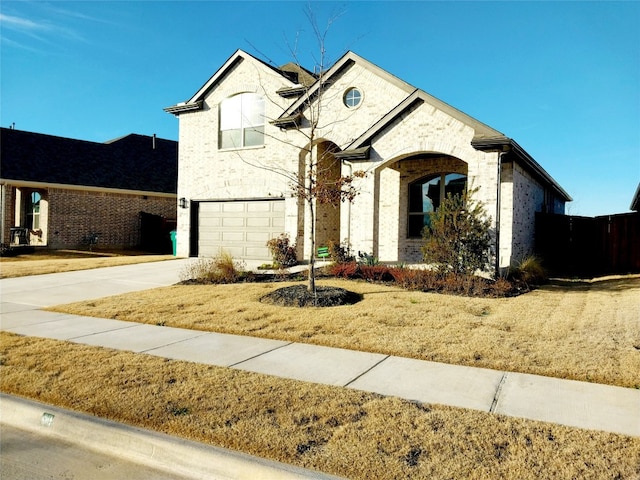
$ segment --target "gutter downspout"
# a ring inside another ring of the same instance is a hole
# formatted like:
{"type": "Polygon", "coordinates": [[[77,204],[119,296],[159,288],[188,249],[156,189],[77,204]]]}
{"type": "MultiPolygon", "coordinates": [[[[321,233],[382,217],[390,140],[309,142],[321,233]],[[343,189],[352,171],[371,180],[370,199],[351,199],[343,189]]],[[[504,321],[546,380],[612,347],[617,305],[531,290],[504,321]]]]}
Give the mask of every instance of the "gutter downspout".
{"type": "Polygon", "coordinates": [[[496,250],[495,267],[495,278],[498,278],[500,274],[500,233],[501,211],[501,170],[502,158],[508,152],[501,152],[498,154],[497,171],[497,186],[496,209],[495,246],[496,250]]]}

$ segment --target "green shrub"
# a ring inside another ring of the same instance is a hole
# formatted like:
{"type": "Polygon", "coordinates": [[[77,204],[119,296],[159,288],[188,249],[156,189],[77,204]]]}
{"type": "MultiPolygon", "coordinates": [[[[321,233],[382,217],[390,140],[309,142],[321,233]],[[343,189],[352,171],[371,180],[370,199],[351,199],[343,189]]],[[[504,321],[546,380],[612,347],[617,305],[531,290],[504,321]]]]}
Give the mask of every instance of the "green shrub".
{"type": "Polygon", "coordinates": [[[430,213],[430,225],[423,229],[423,242],[422,251],[424,260],[440,272],[471,275],[478,270],[485,270],[489,268],[491,257],[490,249],[491,243],[490,229],[491,223],[482,205],[472,198],[477,189],[472,189],[462,195],[454,195],[448,194],[436,211],[430,213]]]}
{"type": "Polygon", "coordinates": [[[295,245],[291,245],[289,236],[286,234],[281,234],[279,237],[270,239],[266,244],[272,256],[275,269],[276,268],[287,268],[297,264],[297,258],[295,245]]]}
{"type": "Polygon", "coordinates": [[[358,263],[364,265],[371,266],[375,266],[379,264],[378,258],[373,256],[373,254],[369,254],[365,252],[358,252],[358,263]]]}

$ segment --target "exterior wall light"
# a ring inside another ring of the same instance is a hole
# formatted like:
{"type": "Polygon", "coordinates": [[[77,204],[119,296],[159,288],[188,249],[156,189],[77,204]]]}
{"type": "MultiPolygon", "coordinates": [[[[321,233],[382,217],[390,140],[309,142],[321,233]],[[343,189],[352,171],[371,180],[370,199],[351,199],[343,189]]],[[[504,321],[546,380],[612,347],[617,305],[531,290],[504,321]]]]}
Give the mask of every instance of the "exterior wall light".
{"type": "Polygon", "coordinates": [[[185,197],[181,197],[179,200],[179,207],[184,209],[188,208],[188,202],[186,198],[185,197]]]}

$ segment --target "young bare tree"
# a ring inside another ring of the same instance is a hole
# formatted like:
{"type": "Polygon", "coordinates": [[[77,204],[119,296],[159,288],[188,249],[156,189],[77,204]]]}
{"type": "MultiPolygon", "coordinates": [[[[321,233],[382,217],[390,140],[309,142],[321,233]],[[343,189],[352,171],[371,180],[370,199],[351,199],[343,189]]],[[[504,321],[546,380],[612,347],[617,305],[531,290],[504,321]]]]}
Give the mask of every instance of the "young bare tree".
{"type": "MultiPolygon", "coordinates": [[[[325,46],[327,34],[339,15],[332,16],[324,29],[320,29],[314,13],[308,5],[306,14],[317,42],[318,54],[314,56],[313,74],[304,68],[299,60],[298,47],[298,38],[293,45],[288,46],[293,61],[286,68],[297,75],[299,84],[297,108],[286,120],[286,128],[294,130],[301,140],[300,152],[305,160],[304,170],[287,170],[264,165],[255,165],[278,173],[288,179],[292,192],[306,207],[310,226],[308,234],[308,261],[309,265],[308,290],[315,295],[316,228],[317,208],[321,205],[330,205],[337,206],[343,202],[352,202],[358,193],[353,180],[367,176],[365,171],[351,171],[349,175],[336,174],[336,162],[340,161],[334,157],[335,149],[318,148],[319,132],[325,133],[343,119],[330,118],[324,114],[323,107],[332,99],[327,97],[327,80],[326,75],[329,68],[325,46]]],[[[271,123],[278,125],[283,125],[282,119],[277,120],[273,119],[271,123]]]]}

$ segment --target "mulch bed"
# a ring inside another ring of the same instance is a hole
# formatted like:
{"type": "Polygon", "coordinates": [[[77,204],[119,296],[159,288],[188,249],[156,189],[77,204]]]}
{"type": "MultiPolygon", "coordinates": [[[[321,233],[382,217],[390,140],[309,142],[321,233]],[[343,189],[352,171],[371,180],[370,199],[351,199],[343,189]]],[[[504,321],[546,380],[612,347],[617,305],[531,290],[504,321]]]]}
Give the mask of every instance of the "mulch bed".
{"type": "Polygon", "coordinates": [[[317,286],[315,295],[309,291],[306,285],[295,285],[280,288],[262,297],[260,301],[264,303],[268,303],[281,306],[298,307],[327,307],[354,304],[361,300],[362,296],[356,293],[341,288],[326,286],[317,286]]]}

